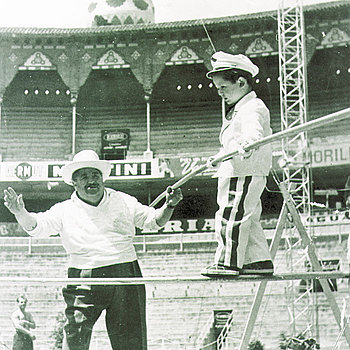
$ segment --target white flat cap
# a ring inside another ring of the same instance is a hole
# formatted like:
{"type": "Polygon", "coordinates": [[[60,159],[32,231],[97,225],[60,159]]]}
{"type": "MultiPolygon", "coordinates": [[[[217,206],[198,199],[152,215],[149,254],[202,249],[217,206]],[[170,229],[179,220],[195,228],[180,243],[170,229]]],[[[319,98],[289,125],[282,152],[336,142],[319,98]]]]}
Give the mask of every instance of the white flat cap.
{"type": "Polygon", "coordinates": [[[217,72],[222,71],[233,69],[238,69],[250,73],[254,78],[259,72],[259,68],[246,56],[242,54],[233,55],[222,51],[218,51],[212,55],[211,60],[211,64],[213,69],[205,75],[210,79],[212,74],[217,72]]]}

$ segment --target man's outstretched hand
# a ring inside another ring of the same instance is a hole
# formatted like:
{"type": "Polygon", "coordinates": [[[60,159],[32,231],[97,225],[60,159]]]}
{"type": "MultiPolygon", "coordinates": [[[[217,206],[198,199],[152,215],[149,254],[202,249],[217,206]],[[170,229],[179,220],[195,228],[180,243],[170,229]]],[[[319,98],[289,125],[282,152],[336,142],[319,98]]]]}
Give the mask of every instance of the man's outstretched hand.
{"type": "Polygon", "coordinates": [[[10,186],[9,188],[4,190],[4,204],[8,209],[9,211],[15,215],[19,213],[23,210],[25,206],[24,205],[22,194],[18,195],[17,194],[10,186]]]}

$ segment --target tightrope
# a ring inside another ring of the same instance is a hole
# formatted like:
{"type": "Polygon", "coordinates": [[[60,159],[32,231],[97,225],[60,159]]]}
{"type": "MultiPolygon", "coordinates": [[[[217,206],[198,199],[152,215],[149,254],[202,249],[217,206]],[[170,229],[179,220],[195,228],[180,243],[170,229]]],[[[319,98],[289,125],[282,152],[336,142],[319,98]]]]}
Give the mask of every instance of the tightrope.
{"type": "Polygon", "coordinates": [[[230,283],[234,282],[279,281],[301,280],[326,279],[350,279],[350,273],[340,272],[325,272],[311,272],[289,273],[282,273],[270,275],[242,275],[231,277],[212,278],[199,275],[181,277],[177,276],[151,277],[123,278],[40,278],[10,277],[0,277],[0,283],[4,283],[49,284],[60,284],[64,283],[72,285],[129,285],[152,284],[193,283],[209,283],[226,282],[230,283]]]}

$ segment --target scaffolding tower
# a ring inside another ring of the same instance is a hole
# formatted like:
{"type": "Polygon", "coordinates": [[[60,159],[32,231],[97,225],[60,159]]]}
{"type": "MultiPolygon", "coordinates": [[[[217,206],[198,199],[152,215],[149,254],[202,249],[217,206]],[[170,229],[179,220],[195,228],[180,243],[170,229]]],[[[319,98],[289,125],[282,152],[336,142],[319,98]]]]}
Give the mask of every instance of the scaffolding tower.
{"type": "MultiPolygon", "coordinates": [[[[280,0],[278,11],[279,72],[280,90],[281,131],[303,124],[307,121],[307,80],[304,24],[302,0],[293,0],[290,6],[285,6],[284,0],[280,0]]],[[[282,143],[282,155],[280,163],[283,173],[283,179],[298,211],[304,217],[308,217],[310,213],[310,158],[307,132],[301,132],[295,136],[284,139],[282,143]]],[[[290,319],[291,333],[295,335],[301,333],[306,336],[313,336],[315,332],[314,301],[314,293],[312,293],[312,284],[306,284],[303,290],[299,290],[299,286],[292,280],[287,287],[287,300],[290,319]]],[[[287,267],[290,272],[297,272],[306,268],[308,262],[307,257],[307,252],[297,253],[295,248],[301,247],[301,237],[297,234],[295,225],[286,222],[285,233],[287,267]]]]}

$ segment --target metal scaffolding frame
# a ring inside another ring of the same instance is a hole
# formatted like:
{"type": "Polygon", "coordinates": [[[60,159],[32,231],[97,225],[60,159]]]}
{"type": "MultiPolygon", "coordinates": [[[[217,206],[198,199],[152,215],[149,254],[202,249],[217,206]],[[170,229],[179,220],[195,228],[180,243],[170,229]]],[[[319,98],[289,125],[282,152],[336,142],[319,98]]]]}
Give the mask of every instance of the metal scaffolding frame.
{"type": "MultiPolygon", "coordinates": [[[[284,7],[282,0],[278,12],[278,31],[279,53],[280,87],[281,125],[281,131],[299,125],[304,124],[307,120],[307,103],[306,54],[305,54],[303,9],[300,0],[293,1],[295,6],[287,8],[284,7]]],[[[309,213],[310,197],[310,191],[309,184],[310,180],[309,167],[309,150],[306,132],[301,132],[293,137],[282,140],[282,156],[283,161],[282,166],[284,178],[288,185],[288,189],[293,195],[296,207],[301,213],[309,213]]]]}
{"type": "MultiPolygon", "coordinates": [[[[281,130],[286,130],[307,122],[307,80],[304,24],[302,0],[294,0],[289,7],[284,5],[284,0],[280,0],[278,12],[278,30],[280,87],[281,130]]],[[[296,135],[282,140],[282,152],[281,165],[283,172],[283,180],[294,202],[296,209],[306,217],[310,215],[310,159],[307,133],[303,131],[296,135]]],[[[291,333],[295,335],[299,333],[306,335],[315,336],[314,300],[315,296],[312,292],[312,284],[307,284],[304,290],[300,291],[298,286],[292,280],[287,287],[287,300],[290,319],[291,333]]],[[[307,253],[297,254],[295,248],[301,246],[301,238],[296,232],[295,225],[287,222],[285,229],[285,240],[287,247],[287,267],[290,272],[305,270],[307,259],[307,253]]]]}

